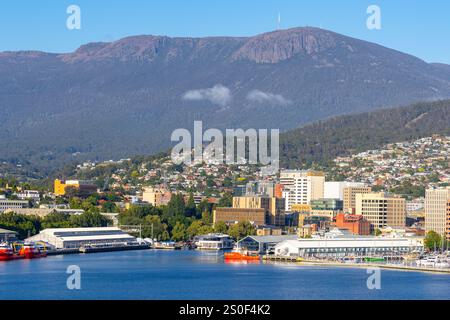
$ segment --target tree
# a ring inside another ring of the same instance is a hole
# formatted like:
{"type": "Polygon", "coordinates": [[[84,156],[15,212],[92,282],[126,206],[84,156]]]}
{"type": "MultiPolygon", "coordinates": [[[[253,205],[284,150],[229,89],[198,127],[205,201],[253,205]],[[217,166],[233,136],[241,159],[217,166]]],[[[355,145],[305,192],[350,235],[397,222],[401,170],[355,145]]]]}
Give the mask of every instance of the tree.
{"type": "Polygon", "coordinates": [[[188,201],[185,208],[185,216],[190,217],[196,216],[197,210],[194,198],[192,193],[190,193],[188,201]]]}
{"type": "Polygon", "coordinates": [[[380,236],[382,234],[381,230],[377,228],[377,229],[374,230],[375,236],[380,236]]]}
{"type": "Polygon", "coordinates": [[[31,216],[21,215],[14,213],[2,213],[0,216],[0,228],[2,228],[18,232],[20,239],[24,239],[30,236],[37,234],[41,228],[41,224],[40,219],[36,216],[31,216]]]}
{"type": "Polygon", "coordinates": [[[182,194],[173,194],[170,201],[168,203],[167,208],[167,212],[169,216],[175,216],[177,217],[184,216],[185,212],[185,205],[184,198],[182,194]]]}
{"type": "Polygon", "coordinates": [[[204,211],[202,214],[202,218],[201,219],[203,223],[208,225],[212,224],[213,220],[213,218],[212,214],[208,211],[204,211]]]}
{"type": "Polygon", "coordinates": [[[56,211],[49,214],[45,217],[42,220],[42,227],[43,229],[52,228],[68,228],[73,227],[70,220],[70,216],[67,214],[61,213],[56,211]]]}
{"type": "Polygon", "coordinates": [[[207,211],[211,213],[212,211],[212,204],[207,201],[209,200],[205,199],[204,198],[199,204],[197,208],[199,215],[201,215],[205,212],[207,211]]]}
{"type": "Polygon", "coordinates": [[[151,237],[155,238],[159,240],[165,240],[169,239],[169,235],[167,231],[168,225],[162,222],[160,217],[156,215],[149,215],[144,218],[144,219],[140,221],[140,224],[142,224],[142,236],[147,238],[151,238],[151,237]]]}
{"type": "MultiPolygon", "coordinates": [[[[196,220],[191,223],[191,224],[187,229],[187,234],[189,238],[192,238],[196,236],[201,234],[210,233],[210,230],[205,228],[205,225],[203,221],[199,220],[196,220]]],[[[206,226],[208,227],[212,229],[212,227],[206,226]]]]}
{"type": "Polygon", "coordinates": [[[110,213],[114,213],[118,212],[118,208],[115,203],[114,203],[110,201],[107,201],[102,204],[102,212],[110,213]]]}
{"type": "Polygon", "coordinates": [[[86,212],[80,215],[71,215],[70,220],[71,224],[75,227],[105,227],[109,225],[110,220],[99,213],[95,212],[86,212]]]}
{"type": "Polygon", "coordinates": [[[256,234],[256,229],[250,222],[246,221],[242,221],[230,227],[228,233],[229,235],[237,240],[239,240],[247,236],[256,234]]]}
{"type": "Polygon", "coordinates": [[[227,234],[228,230],[228,227],[225,222],[221,221],[220,221],[216,223],[214,227],[214,232],[223,234],[227,234]]]}
{"type": "Polygon", "coordinates": [[[442,242],[442,238],[439,234],[434,231],[429,231],[426,236],[424,240],[425,247],[431,250],[439,249],[441,246],[442,242]]]}
{"type": "Polygon", "coordinates": [[[186,236],[186,229],[184,225],[181,222],[177,222],[174,227],[172,231],[172,239],[176,241],[180,241],[185,240],[186,236]]]}
{"type": "Polygon", "coordinates": [[[220,207],[232,207],[232,205],[233,197],[231,193],[227,192],[225,193],[224,193],[222,197],[218,202],[217,206],[220,207]]]}

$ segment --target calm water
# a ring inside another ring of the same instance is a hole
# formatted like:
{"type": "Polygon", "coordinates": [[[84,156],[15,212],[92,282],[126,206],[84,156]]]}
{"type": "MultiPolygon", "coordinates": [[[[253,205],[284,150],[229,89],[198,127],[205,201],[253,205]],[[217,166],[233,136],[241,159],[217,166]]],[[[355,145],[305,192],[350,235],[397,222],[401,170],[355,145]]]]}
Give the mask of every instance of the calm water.
{"type": "Polygon", "coordinates": [[[42,259],[7,262],[0,262],[0,299],[277,299],[446,299],[450,299],[450,275],[429,274],[424,273],[381,270],[381,290],[368,290],[366,284],[368,276],[365,269],[317,267],[308,267],[289,264],[224,264],[221,254],[190,251],[157,251],[148,250],[142,251],[55,256],[42,259]],[[69,265],[78,265],[81,269],[81,290],[68,290],[66,286],[67,277],[66,270],[69,265]]]}

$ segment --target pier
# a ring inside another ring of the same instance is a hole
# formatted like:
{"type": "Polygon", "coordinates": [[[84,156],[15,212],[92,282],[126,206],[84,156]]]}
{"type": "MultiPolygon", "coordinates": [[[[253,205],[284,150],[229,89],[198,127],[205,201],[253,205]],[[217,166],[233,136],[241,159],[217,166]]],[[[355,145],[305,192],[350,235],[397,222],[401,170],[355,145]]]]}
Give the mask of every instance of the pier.
{"type": "Polygon", "coordinates": [[[355,263],[341,262],[326,260],[306,259],[298,257],[283,256],[267,255],[263,255],[262,260],[268,262],[280,262],[295,263],[299,265],[310,266],[322,266],[341,267],[364,268],[379,268],[396,270],[407,271],[417,271],[424,272],[441,273],[450,274],[450,268],[439,268],[423,267],[406,265],[396,264],[370,263],[355,263]]]}

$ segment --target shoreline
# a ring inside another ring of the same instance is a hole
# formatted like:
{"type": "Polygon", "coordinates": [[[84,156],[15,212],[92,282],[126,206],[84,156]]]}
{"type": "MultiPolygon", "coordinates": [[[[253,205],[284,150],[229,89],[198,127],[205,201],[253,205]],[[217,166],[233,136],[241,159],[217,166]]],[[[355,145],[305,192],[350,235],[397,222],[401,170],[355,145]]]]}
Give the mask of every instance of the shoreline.
{"type": "Polygon", "coordinates": [[[263,256],[261,260],[265,263],[273,263],[280,262],[287,263],[296,264],[300,266],[319,266],[338,267],[347,268],[345,267],[366,269],[369,268],[376,268],[409,272],[423,272],[427,273],[450,274],[450,269],[419,268],[419,267],[399,265],[392,265],[369,263],[371,264],[355,263],[341,263],[329,261],[313,261],[315,260],[307,261],[309,260],[298,261],[297,259],[285,258],[278,257],[274,259],[275,258],[268,258],[267,256],[263,256]]]}

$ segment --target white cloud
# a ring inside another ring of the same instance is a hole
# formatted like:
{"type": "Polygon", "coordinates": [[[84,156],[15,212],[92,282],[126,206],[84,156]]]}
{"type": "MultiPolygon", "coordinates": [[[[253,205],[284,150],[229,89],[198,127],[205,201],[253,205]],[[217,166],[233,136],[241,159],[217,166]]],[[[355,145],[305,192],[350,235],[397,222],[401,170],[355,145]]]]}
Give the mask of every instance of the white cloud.
{"type": "Polygon", "coordinates": [[[292,103],[292,101],[283,97],[282,95],[269,93],[258,90],[251,90],[247,95],[247,99],[250,101],[260,103],[267,103],[279,105],[288,105],[292,103]]]}
{"type": "Polygon", "coordinates": [[[207,100],[214,104],[222,106],[226,105],[231,101],[232,97],[230,89],[220,84],[218,84],[213,87],[205,89],[191,90],[184,93],[183,98],[185,100],[192,100],[194,101],[207,100]]]}

